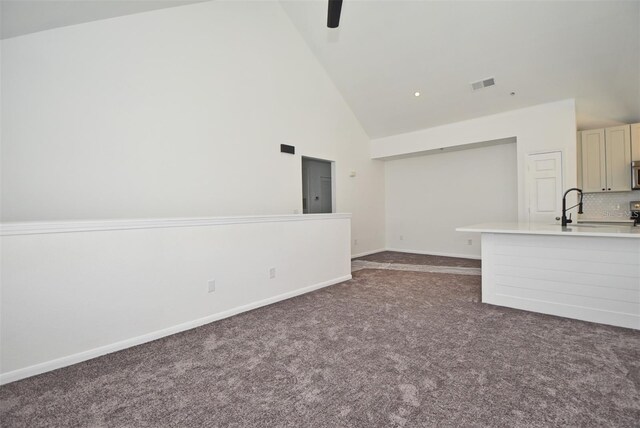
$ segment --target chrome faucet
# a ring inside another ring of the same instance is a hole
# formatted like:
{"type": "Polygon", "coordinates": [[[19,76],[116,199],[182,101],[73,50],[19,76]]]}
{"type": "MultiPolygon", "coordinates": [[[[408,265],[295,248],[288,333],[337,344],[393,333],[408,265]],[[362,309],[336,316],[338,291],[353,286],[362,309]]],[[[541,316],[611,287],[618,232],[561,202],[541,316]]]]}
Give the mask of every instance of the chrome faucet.
{"type": "Polygon", "coordinates": [[[581,189],[577,188],[569,188],[564,194],[562,200],[562,211],[561,224],[563,227],[570,223],[572,223],[571,214],[569,214],[569,218],[566,217],[566,213],[568,210],[578,206],[578,214],[583,214],[583,193],[581,189]],[[579,203],[567,209],[566,206],[566,197],[568,193],[575,190],[580,193],[579,203]]]}

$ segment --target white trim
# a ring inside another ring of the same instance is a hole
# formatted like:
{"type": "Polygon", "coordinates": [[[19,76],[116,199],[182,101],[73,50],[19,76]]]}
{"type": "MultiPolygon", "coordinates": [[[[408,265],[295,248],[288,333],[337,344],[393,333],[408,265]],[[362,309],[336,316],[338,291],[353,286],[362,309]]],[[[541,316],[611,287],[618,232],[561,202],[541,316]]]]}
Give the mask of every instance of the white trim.
{"type": "Polygon", "coordinates": [[[5,373],[0,375],[0,385],[2,385],[85,361],[165,337],[174,334],[188,330],[216,321],[300,295],[352,279],[351,274],[288,292],[272,297],[197,319],[139,336],[53,360],[5,373]]]}
{"type": "Polygon", "coordinates": [[[0,223],[0,236],[84,232],[159,228],[211,226],[235,224],[279,222],[325,220],[340,219],[351,219],[351,213],[334,213],[332,214],[304,214],[282,215],[252,216],[216,217],[194,218],[178,218],[156,219],[151,218],[141,219],[103,220],[63,221],[51,222],[28,222],[0,223]]]}
{"type": "Polygon", "coordinates": [[[498,294],[493,295],[491,301],[485,302],[494,305],[513,308],[526,311],[579,320],[584,321],[621,327],[631,329],[640,330],[640,316],[623,312],[584,307],[577,305],[564,304],[543,300],[526,298],[515,296],[506,296],[498,294]]]}
{"type": "Polygon", "coordinates": [[[464,254],[450,253],[442,252],[426,251],[412,250],[406,249],[386,248],[386,251],[391,251],[407,253],[413,254],[428,255],[440,256],[460,258],[471,259],[476,260],[480,260],[481,258],[480,256],[464,254]]]}
{"type": "Polygon", "coordinates": [[[386,251],[386,249],[385,248],[381,248],[379,249],[373,250],[351,255],[351,259],[355,259],[356,258],[365,256],[381,252],[386,251]]]}

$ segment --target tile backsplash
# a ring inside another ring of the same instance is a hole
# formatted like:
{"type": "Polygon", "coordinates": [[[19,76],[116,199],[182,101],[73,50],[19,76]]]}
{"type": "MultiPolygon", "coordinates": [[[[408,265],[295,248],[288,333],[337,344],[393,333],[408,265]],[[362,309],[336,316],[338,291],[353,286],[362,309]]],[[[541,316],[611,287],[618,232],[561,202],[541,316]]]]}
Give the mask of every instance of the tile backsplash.
{"type": "Polygon", "coordinates": [[[640,190],[636,190],[629,192],[595,193],[584,194],[583,199],[583,208],[584,214],[580,216],[581,218],[598,219],[629,219],[630,215],[629,206],[629,201],[640,201],[640,190]]]}

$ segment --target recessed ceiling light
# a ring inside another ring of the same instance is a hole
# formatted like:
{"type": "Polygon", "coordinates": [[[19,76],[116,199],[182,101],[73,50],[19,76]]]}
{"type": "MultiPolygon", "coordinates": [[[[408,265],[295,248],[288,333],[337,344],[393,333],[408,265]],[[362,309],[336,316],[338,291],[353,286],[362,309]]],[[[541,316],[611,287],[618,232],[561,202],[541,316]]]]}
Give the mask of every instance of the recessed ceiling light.
{"type": "Polygon", "coordinates": [[[418,97],[422,94],[418,91],[416,91],[415,93],[414,91],[414,96],[417,97],[418,97]]]}

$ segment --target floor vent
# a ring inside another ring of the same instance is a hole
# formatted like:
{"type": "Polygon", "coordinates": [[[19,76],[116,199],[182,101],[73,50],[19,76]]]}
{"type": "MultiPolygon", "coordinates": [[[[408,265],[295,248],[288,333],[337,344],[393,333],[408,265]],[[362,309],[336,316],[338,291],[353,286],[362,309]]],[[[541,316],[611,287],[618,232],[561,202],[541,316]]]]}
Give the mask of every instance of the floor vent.
{"type": "Polygon", "coordinates": [[[476,82],[471,83],[472,88],[474,91],[495,85],[495,78],[491,77],[491,78],[484,79],[476,82]]]}

